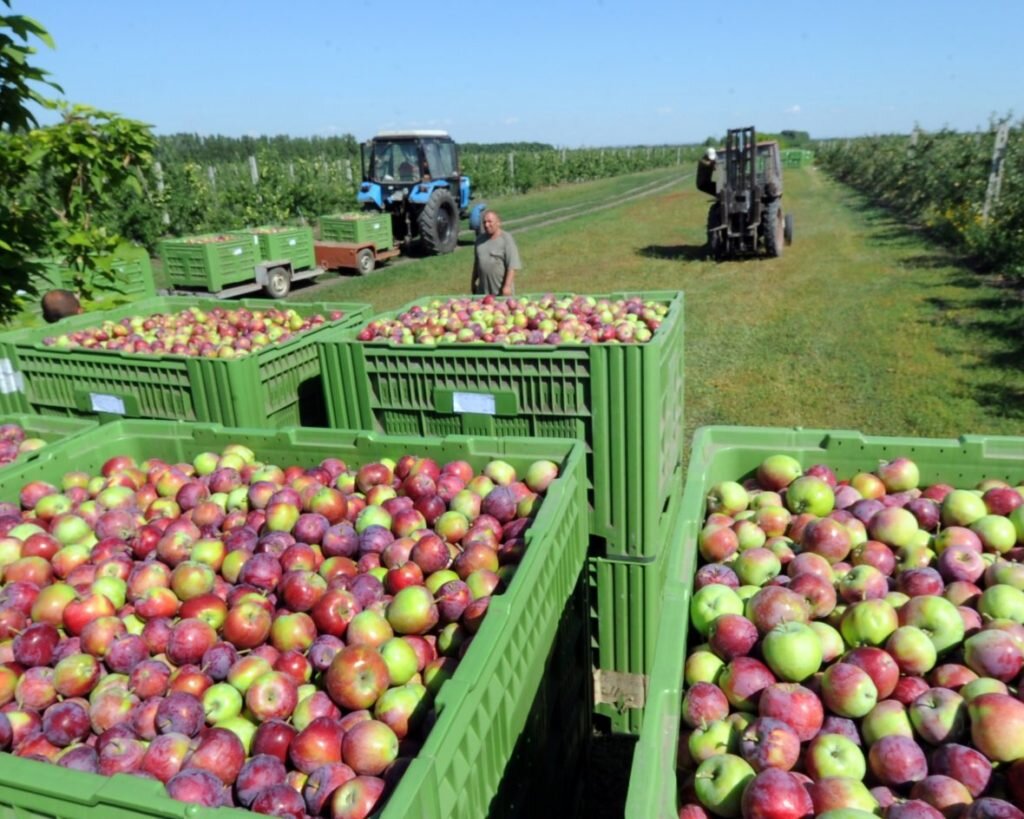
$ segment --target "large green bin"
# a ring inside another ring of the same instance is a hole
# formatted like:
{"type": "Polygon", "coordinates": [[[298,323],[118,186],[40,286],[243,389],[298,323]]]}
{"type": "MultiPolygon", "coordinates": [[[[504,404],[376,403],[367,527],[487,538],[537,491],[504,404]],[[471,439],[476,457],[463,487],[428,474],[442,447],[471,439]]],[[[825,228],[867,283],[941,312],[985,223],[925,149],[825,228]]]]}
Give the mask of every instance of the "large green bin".
{"type": "Polygon", "coordinates": [[[628,819],[679,816],[676,769],[684,668],[689,637],[689,609],[693,583],[699,560],[696,543],[706,512],[706,495],[711,486],[722,480],[743,480],[754,475],[758,465],[767,457],[780,452],[796,458],[804,468],[820,463],[828,464],[840,477],[875,469],[881,461],[902,455],[912,458],[920,470],[921,485],[943,482],[956,486],[972,486],[985,478],[999,478],[1015,483],[1024,483],[1024,437],[966,436],[956,439],[930,439],[906,437],[870,437],[857,432],[772,428],[710,426],[695,431],[682,506],[683,547],[673,554],[661,602],[661,618],[642,729],[633,759],[626,809],[628,819]]]}
{"type": "MultiPolygon", "coordinates": [[[[94,419],[36,415],[27,413],[0,413],[0,424],[16,424],[24,430],[27,438],[38,438],[46,441],[48,446],[85,430],[95,427],[97,423],[94,419]]],[[[16,460],[8,464],[0,464],[0,471],[36,459],[45,451],[47,447],[34,450],[29,450],[19,455],[16,460]]]]}
{"type": "Polygon", "coordinates": [[[319,220],[321,239],[327,241],[361,244],[372,243],[378,251],[390,249],[393,244],[391,216],[386,213],[341,213],[321,216],[319,220]]]}
{"type": "MultiPolygon", "coordinates": [[[[304,317],[320,312],[326,318],[331,311],[341,311],[344,317],[280,343],[234,359],[201,358],[170,354],[156,355],[48,346],[42,340],[56,333],[53,327],[23,329],[0,335],[0,349],[9,353],[12,373],[8,380],[23,391],[26,408],[41,414],[132,417],[177,420],[197,420],[258,427],[305,423],[324,426],[325,421],[319,356],[315,341],[323,333],[363,321],[370,307],[359,303],[297,303],[287,305],[304,317]]],[[[193,307],[205,311],[217,309],[284,310],[279,302],[264,300],[241,300],[228,303],[212,298],[161,297],[105,311],[64,318],[59,330],[69,333],[110,321],[156,313],[176,313],[193,307]]]]}
{"type": "Polygon", "coordinates": [[[245,230],[252,235],[256,244],[260,261],[290,261],[294,271],[315,267],[314,241],[312,228],[299,226],[291,227],[264,226],[245,230]]]}
{"type": "MultiPolygon", "coordinates": [[[[676,290],[639,293],[615,293],[594,298],[626,298],[633,295],[670,304],[670,310],[649,342],[642,344],[541,345],[443,344],[428,348],[385,341],[360,342],[358,326],[322,336],[320,343],[330,422],[338,428],[378,429],[393,434],[462,434],[537,437],[566,437],[584,440],[588,448],[587,470],[590,483],[591,533],[604,543],[595,550],[602,556],[654,562],[665,544],[671,523],[670,502],[682,485],[683,421],[684,402],[683,293],[676,290]]],[[[388,318],[431,300],[424,298],[382,317],[388,318]]]]}
{"type": "Polygon", "coordinates": [[[613,733],[639,735],[642,726],[647,703],[647,691],[655,654],[655,643],[662,613],[661,600],[669,565],[675,552],[682,550],[682,529],[679,513],[682,503],[682,486],[674,494],[666,540],[653,563],[592,556],[587,559],[587,572],[590,589],[590,620],[595,713],[601,718],[600,727],[613,733]]]}
{"type": "MultiPolygon", "coordinates": [[[[122,296],[136,298],[148,298],[156,296],[156,292],[151,263],[148,253],[141,247],[121,250],[114,254],[111,263],[113,279],[101,273],[94,276],[93,296],[97,298],[108,296],[122,296]]],[[[45,271],[33,283],[40,295],[52,289],[76,290],[73,271],[54,260],[41,260],[45,271]]]]}
{"type": "Polygon", "coordinates": [[[171,286],[179,288],[198,288],[215,294],[232,285],[255,280],[255,266],[258,260],[258,244],[249,233],[208,234],[162,240],[157,247],[162,260],[165,279],[171,286]]]}
{"type": "MultiPolygon", "coordinates": [[[[331,456],[353,465],[412,452],[441,461],[466,460],[477,470],[494,457],[505,460],[521,472],[536,459],[549,459],[561,467],[525,537],[526,552],[507,591],[493,598],[484,621],[453,677],[443,685],[436,699],[438,719],[379,814],[383,819],[535,815],[540,798],[561,815],[571,815],[578,808],[590,725],[586,649],[585,586],[581,573],[587,545],[583,448],[576,442],[544,440],[390,437],[372,433],[319,429],[257,430],[175,422],[121,420],[44,449],[39,459],[0,474],[0,500],[16,499],[19,487],[34,479],[57,483],[66,470],[96,471],[113,455],[187,462],[203,451],[218,451],[230,443],[245,442],[263,462],[312,466],[331,456]]],[[[162,816],[200,819],[253,814],[209,810],[170,800],[160,783],[123,775],[106,778],[0,753],[0,815],[61,818],[162,816]]]]}

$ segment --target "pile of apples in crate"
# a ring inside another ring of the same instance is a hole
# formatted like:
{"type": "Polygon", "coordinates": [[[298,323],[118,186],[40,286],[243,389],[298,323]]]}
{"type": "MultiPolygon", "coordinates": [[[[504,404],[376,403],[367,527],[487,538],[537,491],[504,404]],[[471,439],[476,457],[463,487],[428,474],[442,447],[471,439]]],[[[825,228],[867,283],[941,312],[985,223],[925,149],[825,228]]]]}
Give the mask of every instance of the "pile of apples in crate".
{"type": "Polygon", "coordinates": [[[696,573],[690,611],[694,636],[686,662],[680,746],[681,818],[709,816],[786,819],[816,816],[957,817],[1024,817],[1024,654],[1024,488],[994,478],[971,488],[940,484],[921,486],[919,469],[912,459],[900,456],[840,481],[827,465],[803,469],[793,457],[781,453],[765,459],[749,482],[721,481],[707,495],[707,516],[697,542],[703,564],[696,573]]]}
{"type": "Polygon", "coordinates": [[[14,461],[25,452],[37,450],[46,445],[46,440],[28,435],[25,429],[16,423],[2,423],[0,427],[0,466],[14,461]]]}
{"type": "Polygon", "coordinates": [[[183,463],[111,457],[97,474],[68,471],[58,486],[34,480],[0,505],[0,750],[78,770],[159,779],[175,799],[208,806],[241,805],[257,812],[286,816],[364,817],[380,805],[430,731],[433,698],[464,655],[496,595],[505,588],[525,550],[524,533],[559,467],[539,460],[522,476],[506,461],[492,460],[477,474],[465,460],[443,464],[412,454],[357,466],[330,457],[311,469],[261,463],[247,446],[234,444],[183,463]]]}
{"type": "Polygon", "coordinates": [[[389,340],[397,343],[431,346],[441,343],[500,343],[527,345],[551,344],[642,343],[649,342],[668,312],[668,303],[636,297],[613,299],[586,296],[498,298],[489,295],[479,298],[459,298],[432,301],[422,306],[417,305],[391,319],[374,319],[357,334],[360,341],[389,340]]]}
{"type": "MultiPolygon", "coordinates": [[[[176,313],[126,317],[118,321],[105,320],[98,326],[44,338],[42,344],[60,349],[84,348],[146,354],[172,354],[197,357],[232,359],[257,351],[274,344],[282,344],[296,335],[321,327],[328,319],[317,313],[304,318],[292,308],[257,310],[217,307],[207,310],[191,307],[176,313]]],[[[331,311],[329,321],[336,321],[344,316],[341,311],[331,311]]]]}

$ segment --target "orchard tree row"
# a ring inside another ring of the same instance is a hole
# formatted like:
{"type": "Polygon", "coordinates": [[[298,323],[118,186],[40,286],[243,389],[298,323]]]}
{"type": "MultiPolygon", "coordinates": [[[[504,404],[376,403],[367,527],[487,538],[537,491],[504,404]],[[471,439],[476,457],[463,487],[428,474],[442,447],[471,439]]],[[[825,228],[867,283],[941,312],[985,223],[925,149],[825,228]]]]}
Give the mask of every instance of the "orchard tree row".
{"type": "Polygon", "coordinates": [[[1018,282],[1024,279],[1024,122],[994,124],[985,131],[962,133],[946,130],[930,133],[917,131],[909,136],[877,136],[820,143],[816,146],[818,164],[839,180],[855,188],[909,221],[920,224],[957,250],[970,256],[982,270],[1000,273],[1018,282]],[[1001,124],[1004,128],[1002,140],[998,136],[1001,124]]]}

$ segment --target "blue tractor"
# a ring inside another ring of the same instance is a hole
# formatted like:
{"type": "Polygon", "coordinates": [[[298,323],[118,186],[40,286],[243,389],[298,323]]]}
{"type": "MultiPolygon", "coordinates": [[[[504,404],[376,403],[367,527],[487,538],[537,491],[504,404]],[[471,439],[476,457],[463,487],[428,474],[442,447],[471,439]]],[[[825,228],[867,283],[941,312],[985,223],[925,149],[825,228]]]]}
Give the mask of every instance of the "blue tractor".
{"type": "Polygon", "coordinates": [[[450,253],[456,249],[461,218],[469,218],[471,229],[478,230],[485,203],[468,210],[471,197],[470,178],[461,174],[457,146],[447,132],[434,130],[413,130],[397,132],[381,132],[362,145],[362,181],[356,198],[364,209],[390,213],[395,241],[405,247],[417,242],[430,254],[450,253]]]}

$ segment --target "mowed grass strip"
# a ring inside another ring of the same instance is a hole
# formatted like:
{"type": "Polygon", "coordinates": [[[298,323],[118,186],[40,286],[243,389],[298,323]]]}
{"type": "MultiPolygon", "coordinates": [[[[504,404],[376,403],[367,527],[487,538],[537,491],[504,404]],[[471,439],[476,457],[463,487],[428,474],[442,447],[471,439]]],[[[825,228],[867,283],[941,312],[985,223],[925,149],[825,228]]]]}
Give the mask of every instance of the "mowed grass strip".
{"type": "MultiPolygon", "coordinates": [[[[779,259],[748,259],[717,264],[703,258],[704,228],[709,198],[693,189],[691,180],[670,191],[558,224],[530,229],[516,236],[526,267],[517,280],[518,293],[556,291],[595,293],[629,290],[682,289],[686,294],[686,434],[703,424],[794,426],[857,430],[878,436],[941,436],[1024,433],[1024,377],[1021,360],[1021,303],[961,266],[954,259],[813,168],[786,171],[785,207],[795,219],[794,242],[779,259]]],[[[464,246],[450,256],[430,258],[315,290],[315,299],[365,300],[384,311],[425,295],[465,293],[472,263],[471,248],[464,246]]],[[[528,195],[503,210],[524,214],[554,206],[548,192],[542,208],[528,195]]]]}

